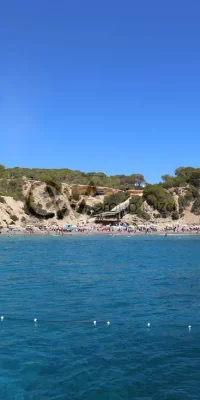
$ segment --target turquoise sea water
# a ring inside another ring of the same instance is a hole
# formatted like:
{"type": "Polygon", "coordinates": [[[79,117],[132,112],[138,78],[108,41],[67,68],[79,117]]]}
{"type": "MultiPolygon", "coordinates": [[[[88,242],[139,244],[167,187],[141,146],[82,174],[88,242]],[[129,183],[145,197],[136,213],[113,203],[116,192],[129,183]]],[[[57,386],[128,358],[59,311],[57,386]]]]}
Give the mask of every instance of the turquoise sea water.
{"type": "Polygon", "coordinates": [[[136,399],[151,400],[200,399],[200,237],[192,237],[96,237],[0,237],[0,315],[4,315],[4,321],[0,321],[0,395],[2,400],[61,400],[68,399],[107,400],[136,399]],[[38,319],[37,325],[33,321],[34,317],[38,319]],[[97,320],[97,325],[93,326],[93,320],[97,320]],[[151,328],[147,327],[147,322],[151,322],[151,328]],[[110,320],[110,327],[105,323],[110,320]],[[190,331],[188,325],[193,326],[190,331]]]}

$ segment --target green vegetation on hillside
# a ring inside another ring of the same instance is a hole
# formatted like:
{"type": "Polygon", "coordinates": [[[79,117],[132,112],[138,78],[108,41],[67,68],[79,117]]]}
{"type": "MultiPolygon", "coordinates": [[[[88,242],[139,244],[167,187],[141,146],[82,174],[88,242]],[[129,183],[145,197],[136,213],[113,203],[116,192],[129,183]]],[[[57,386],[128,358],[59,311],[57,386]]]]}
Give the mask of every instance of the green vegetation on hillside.
{"type": "Polygon", "coordinates": [[[21,179],[24,177],[30,179],[43,181],[47,183],[49,181],[53,182],[60,183],[64,182],[70,184],[79,184],[97,186],[117,187],[116,188],[122,187],[131,188],[140,188],[145,182],[144,176],[141,174],[133,174],[129,176],[124,175],[120,175],[108,176],[102,172],[94,172],[86,173],[76,170],[75,171],[68,169],[56,169],[22,168],[18,167],[12,168],[6,168],[2,165],[0,165],[0,179],[21,179]]]}
{"type": "Polygon", "coordinates": [[[174,187],[184,187],[188,185],[190,185],[198,189],[200,188],[200,168],[186,167],[180,167],[175,170],[175,177],[168,175],[161,176],[163,181],[162,186],[166,189],[168,189],[174,187]]]}
{"type": "Polygon", "coordinates": [[[115,207],[121,203],[125,201],[129,198],[130,195],[129,192],[123,191],[125,192],[121,191],[123,192],[118,192],[114,194],[108,195],[104,197],[104,201],[103,205],[104,211],[110,211],[115,207]]]}
{"type": "Polygon", "coordinates": [[[168,192],[159,184],[154,184],[156,185],[147,185],[144,189],[144,191],[143,196],[147,203],[161,214],[162,218],[167,216],[171,213],[175,211],[176,211],[176,205],[173,196],[168,192]]]}
{"type": "Polygon", "coordinates": [[[0,195],[3,196],[10,196],[14,198],[16,200],[24,200],[23,194],[22,192],[23,184],[23,180],[19,178],[13,179],[9,179],[3,178],[1,179],[0,180],[0,195]]]}
{"type": "Polygon", "coordinates": [[[191,211],[196,215],[200,215],[200,197],[196,198],[193,204],[192,209],[191,211]]]}
{"type": "Polygon", "coordinates": [[[133,196],[129,199],[129,203],[130,213],[133,214],[138,214],[138,212],[140,212],[144,200],[143,197],[137,196],[133,196]]]}
{"type": "Polygon", "coordinates": [[[129,210],[130,214],[136,215],[138,217],[143,219],[147,221],[150,220],[150,216],[147,212],[142,209],[142,206],[144,202],[144,197],[136,196],[132,196],[129,200],[129,210]]]}

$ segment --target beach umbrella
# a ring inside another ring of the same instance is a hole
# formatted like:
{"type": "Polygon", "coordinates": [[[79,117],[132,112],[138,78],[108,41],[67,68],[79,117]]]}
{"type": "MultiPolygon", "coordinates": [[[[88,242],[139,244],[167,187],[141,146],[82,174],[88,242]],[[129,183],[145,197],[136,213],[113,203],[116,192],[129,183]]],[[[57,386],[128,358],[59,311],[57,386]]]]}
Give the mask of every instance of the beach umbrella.
{"type": "Polygon", "coordinates": [[[64,228],[64,230],[72,230],[71,226],[69,225],[65,225],[64,228]]]}

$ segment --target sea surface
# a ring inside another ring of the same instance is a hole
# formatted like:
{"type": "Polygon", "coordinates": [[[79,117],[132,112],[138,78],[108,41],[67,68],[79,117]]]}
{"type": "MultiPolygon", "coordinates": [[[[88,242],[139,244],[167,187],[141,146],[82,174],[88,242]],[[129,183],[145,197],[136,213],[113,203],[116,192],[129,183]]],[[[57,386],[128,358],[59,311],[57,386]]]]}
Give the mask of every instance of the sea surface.
{"type": "Polygon", "coordinates": [[[5,400],[79,400],[125,400],[140,399],[171,400],[200,399],[200,240],[199,236],[183,237],[161,237],[157,236],[133,237],[74,237],[22,237],[0,237],[0,315],[5,317],[0,323],[0,399],[5,400]]]}

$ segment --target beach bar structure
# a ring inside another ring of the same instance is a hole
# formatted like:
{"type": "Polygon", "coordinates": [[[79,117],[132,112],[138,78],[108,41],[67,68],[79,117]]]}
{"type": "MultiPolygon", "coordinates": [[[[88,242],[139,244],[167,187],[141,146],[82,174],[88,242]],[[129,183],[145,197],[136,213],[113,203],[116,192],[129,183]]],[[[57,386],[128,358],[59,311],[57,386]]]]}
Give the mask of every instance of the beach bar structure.
{"type": "Polygon", "coordinates": [[[116,211],[111,211],[99,213],[100,214],[95,215],[95,222],[98,223],[106,224],[110,223],[114,223],[119,222],[123,215],[121,215],[122,213],[122,211],[118,210],[114,210],[116,211]]]}

